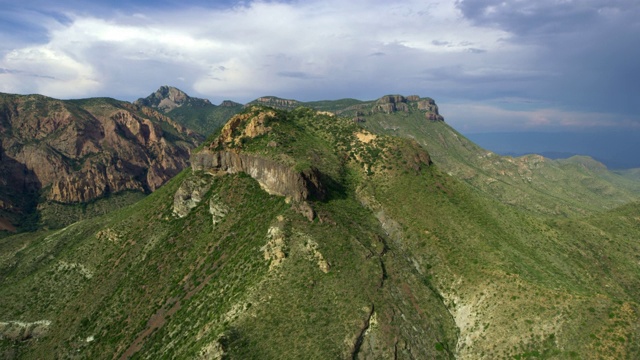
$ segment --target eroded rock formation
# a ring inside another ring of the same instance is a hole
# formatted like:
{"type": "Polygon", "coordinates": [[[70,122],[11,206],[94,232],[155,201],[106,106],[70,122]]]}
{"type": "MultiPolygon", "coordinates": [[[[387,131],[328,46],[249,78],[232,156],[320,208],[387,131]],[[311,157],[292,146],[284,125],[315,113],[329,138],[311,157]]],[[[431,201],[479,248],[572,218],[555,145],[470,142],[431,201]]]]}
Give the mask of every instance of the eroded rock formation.
{"type": "Polygon", "coordinates": [[[297,202],[309,199],[324,199],[326,192],[320,181],[320,175],[317,169],[311,168],[299,172],[288,166],[254,155],[224,150],[218,151],[204,150],[191,155],[191,165],[194,171],[198,171],[236,173],[243,172],[256,179],[264,190],[271,194],[283,196],[297,202]]]}
{"type": "Polygon", "coordinates": [[[401,95],[386,95],[377,100],[374,105],[372,111],[373,113],[380,112],[389,114],[400,111],[405,112],[409,112],[413,109],[424,112],[427,120],[434,121],[444,121],[444,119],[438,112],[438,108],[433,99],[429,98],[421,98],[417,95],[412,95],[405,97],[401,95]]]}
{"type": "Polygon", "coordinates": [[[27,96],[0,94],[0,179],[4,192],[0,193],[0,200],[15,207],[12,211],[23,212],[30,211],[24,208],[29,201],[18,199],[30,196],[35,202],[39,197],[62,203],[74,203],[90,201],[109,194],[127,190],[152,192],[187,166],[191,148],[200,140],[183,127],[154,110],[111,99],[93,99],[62,101],[38,95],[27,96]]]}

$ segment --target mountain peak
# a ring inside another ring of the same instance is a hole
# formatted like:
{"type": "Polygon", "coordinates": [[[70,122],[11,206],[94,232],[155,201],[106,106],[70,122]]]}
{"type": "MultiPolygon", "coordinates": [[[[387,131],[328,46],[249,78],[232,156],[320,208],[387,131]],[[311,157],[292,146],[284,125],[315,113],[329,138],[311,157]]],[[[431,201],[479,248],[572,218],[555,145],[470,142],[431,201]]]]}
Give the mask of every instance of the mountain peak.
{"type": "Polygon", "coordinates": [[[191,97],[181,90],[171,86],[163,85],[156,91],[145,98],[141,98],[135,101],[135,104],[155,108],[165,113],[182,106],[186,104],[198,107],[210,106],[214,106],[209,100],[191,97]]]}

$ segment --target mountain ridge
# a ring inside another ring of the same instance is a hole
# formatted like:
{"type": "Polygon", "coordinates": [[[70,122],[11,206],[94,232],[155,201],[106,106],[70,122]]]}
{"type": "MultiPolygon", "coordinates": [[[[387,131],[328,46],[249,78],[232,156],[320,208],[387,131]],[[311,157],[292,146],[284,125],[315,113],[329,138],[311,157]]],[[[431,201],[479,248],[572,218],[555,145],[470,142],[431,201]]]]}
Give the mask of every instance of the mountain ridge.
{"type": "MultiPolygon", "coordinates": [[[[639,317],[637,259],[639,249],[638,202],[584,216],[548,217],[526,208],[509,205],[440,168],[421,141],[368,131],[350,117],[339,117],[306,107],[288,111],[257,106],[245,108],[192,154],[193,158],[218,154],[235,158],[225,163],[211,158],[210,165],[185,170],[149,196],[132,206],[61,229],[0,239],[0,274],[4,282],[0,292],[0,350],[5,357],[40,358],[45,356],[99,358],[316,358],[382,359],[455,358],[588,358],[594,354],[609,358],[634,358],[640,351],[639,317]],[[314,168],[325,195],[304,199],[315,215],[310,219],[296,209],[297,200],[283,192],[272,194],[257,168],[270,169],[273,162],[299,173],[314,168]]],[[[447,128],[420,115],[419,124],[447,128]]]]}
{"type": "Polygon", "coordinates": [[[121,209],[58,229],[24,233],[0,239],[0,356],[7,358],[120,358],[273,359],[326,358],[372,359],[583,358],[634,358],[640,355],[638,254],[640,250],[638,183],[612,173],[588,157],[555,162],[533,154],[521,158],[501,157],[475,145],[444,122],[430,98],[393,95],[372,101],[321,101],[313,108],[264,96],[265,102],[245,106],[190,153],[190,166],[145,198],[121,209]],[[266,106],[271,101],[296,108],[286,110],[266,106]]]}

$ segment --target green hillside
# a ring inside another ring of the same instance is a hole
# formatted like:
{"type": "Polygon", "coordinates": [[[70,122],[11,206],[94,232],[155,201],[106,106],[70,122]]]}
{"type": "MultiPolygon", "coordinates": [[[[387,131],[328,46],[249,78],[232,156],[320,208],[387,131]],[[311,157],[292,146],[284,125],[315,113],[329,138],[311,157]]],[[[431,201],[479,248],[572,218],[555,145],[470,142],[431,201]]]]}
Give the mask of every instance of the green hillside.
{"type": "MultiPolygon", "coordinates": [[[[640,199],[640,184],[631,172],[620,174],[608,171],[604,165],[588,157],[580,156],[565,160],[551,160],[538,155],[528,155],[516,158],[498,155],[480,147],[449,126],[438,113],[438,107],[432,99],[413,96],[388,95],[374,101],[360,101],[349,99],[303,103],[300,104],[351,118],[373,133],[397,136],[415,140],[429,152],[433,160],[443,171],[469,184],[477,190],[506,204],[549,216],[578,216],[614,208],[635,199],[640,199]]],[[[273,106],[279,103],[272,100],[269,104],[273,106]]]]}
{"type": "MultiPolygon", "coordinates": [[[[535,197],[529,181],[524,188],[502,181],[541,203],[542,208],[507,201],[513,193],[496,200],[490,187],[476,186],[488,176],[462,155],[473,147],[451,148],[451,164],[444,163],[442,152],[457,134],[441,121],[423,122],[423,131],[414,122],[415,140],[381,134],[400,132],[390,117],[365,116],[365,123],[300,108],[291,112],[252,106],[231,120],[192,155],[192,166],[140,202],[121,210],[50,232],[26,233],[0,239],[0,352],[3,358],[124,358],[289,359],[572,358],[632,359],[640,356],[639,302],[640,295],[638,202],[605,211],[601,208],[619,201],[617,192],[594,206],[585,195],[570,201],[557,195],[535,197]],[[459,173],[452,175],[456,162],[482,174],[458,180],[459,173]],[[546,216],[554,204],[572,217],[546,216]],[[444,139],[438,146],[428,146],[440,136],[444,139]]],[[[598,172],[580,160],[554,166],[580,169],[590,175],[598,172]]],[[[586,184],[586,194],[596,191],[586,184]]]]}

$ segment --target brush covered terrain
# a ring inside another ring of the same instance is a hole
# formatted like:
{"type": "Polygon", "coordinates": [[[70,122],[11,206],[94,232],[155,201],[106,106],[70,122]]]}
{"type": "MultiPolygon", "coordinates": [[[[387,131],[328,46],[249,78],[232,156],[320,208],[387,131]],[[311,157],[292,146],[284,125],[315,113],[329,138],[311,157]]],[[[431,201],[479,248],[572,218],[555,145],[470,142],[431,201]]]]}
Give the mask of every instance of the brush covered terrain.
{"type": "Polygon", "coordinates": [[[194,167],[185,170],[146,198],[120,210],[54,230],[18,234],[0,239],[0,351],[2,358],[122,358],[281,359],[318,358],[383,359],[574,358],[631,359],[640,357],[640,204],[628,201],[638,197],[634,180],[611,173],[584,158],[557,162],[537,157],[503,158],[478,148],[444,123],[431,99],[389,97],[380,103],[340,102],[352,110],[337,111],[325,102],[321,110],[298,107],[291,111],[250,105],[209,138],[192,156],[194,167]]]}

